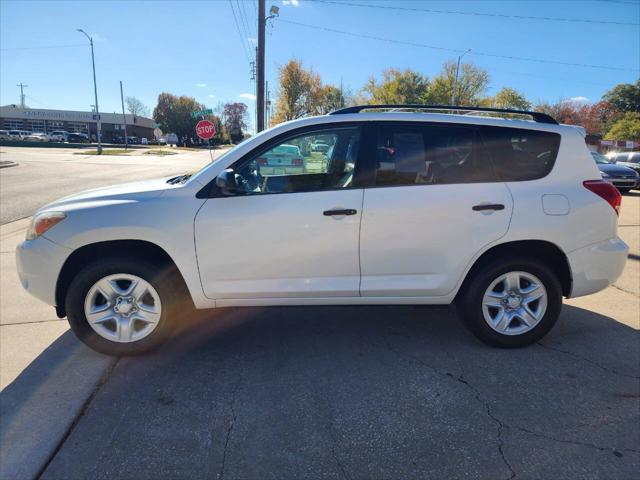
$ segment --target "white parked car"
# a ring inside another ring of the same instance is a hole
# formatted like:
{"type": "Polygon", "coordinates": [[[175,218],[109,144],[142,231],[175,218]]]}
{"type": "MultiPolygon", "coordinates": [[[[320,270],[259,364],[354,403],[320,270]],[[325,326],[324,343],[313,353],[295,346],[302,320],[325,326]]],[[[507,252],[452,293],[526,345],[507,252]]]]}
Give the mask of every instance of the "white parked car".
{"type": "Polygon", "coordinates": [[[0,130],[0,140],[10,140],[11,138],[11,137],[8,130],[0,130]]]}
{"type": "Polygon", "coordinates": [[[67,131],[58,130],[50,133],[50,137],[51,141],[64,142],[66,142],[69,134],[67,131]]]}
{"type": "Polygon", "coordinates": [[[535,343],[551,329],[559,316],[563,297],[572,298],[600,291],[620,277],[629,249],[616,233],[621,197],[616,188],[603,180],[578,130],[560,125],[545,114],[529,112],[531,120],[436,113],[424,106],[421,112],[386,111],[381,107],[349,107],[329,115],[288,122],[253,136],[195,174],[91,190],[58,200],[36,211],[24,242],[17,248],[17,266],[23,286],[34,296],[55,307],[60,318],[66,315],[75,334],[93,349],[116,355],[141,353],[159,345],[192,310],[232,306],[398,304],[458,304],[462,321],[484,342],[505,348],[535,343]],[[257,167],[258,159],[282,145],[307,144],[320,134],[334,145],[322,168],[302,174],[265,174],[257,167]]]}
{"type": "Polygon", "coordinates": [[[50,138],[46,133],[40,132],[34,132],[27,134],[24,138],[25,141],[43,142],[47,142],[51,139],[50,138]]]}
{"type": "Polygon", "coordinates": [[[257,164],[259,165],[260,173],[264,175],[269,175],[302,174],[305,170],[305,160],[299,147],[295,145],[281,144],[270,149],[257,158],[257,164]]]}
{"type": "Polygon", "coordinates": [[[30,132],[19,130],[10,130],[9,132],[9,136],[11,140],[17,140],[21,141],[25,139],[25,138],[30,132]]]}

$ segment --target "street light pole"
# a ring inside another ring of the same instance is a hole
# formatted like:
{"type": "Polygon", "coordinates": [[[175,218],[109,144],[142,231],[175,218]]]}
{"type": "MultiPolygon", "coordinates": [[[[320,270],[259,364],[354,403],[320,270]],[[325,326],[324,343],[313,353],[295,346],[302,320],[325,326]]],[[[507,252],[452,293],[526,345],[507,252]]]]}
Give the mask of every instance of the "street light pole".
{"type": "Polygon", "coordinates": [[[468,49],[460,55],[458,56],[456,70],[455,78],[452,90],[452,98],[451,102],[453,106],[455,106],[457,101],[456,94],[457,87],[458,81],[459,71],[461,60],[463,56],[471,51],[471,49],[468,49]]]}
{"type": "Polygon", "coordinates": [[[92,37],[87,34],[83,29],[77,29],[77,31],[84,34],[88,38],[90,42],[92,62],[93,74],[94,87],[95,103],[95,112],[97,119],[97,153],[99,156],[102,152],[101,131],[101,121],[98,104],[97,86],[95,68],[94,50],[92,37]]]}

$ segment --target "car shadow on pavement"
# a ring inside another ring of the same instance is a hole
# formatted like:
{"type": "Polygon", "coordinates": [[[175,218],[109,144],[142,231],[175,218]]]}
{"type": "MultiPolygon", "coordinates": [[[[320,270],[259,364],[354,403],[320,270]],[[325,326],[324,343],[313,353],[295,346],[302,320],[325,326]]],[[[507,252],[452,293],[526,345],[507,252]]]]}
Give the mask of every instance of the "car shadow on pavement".
{"type": "MultiPolygon", "coordinates": [[[[231,309],[208,313],[160,351],[145,356],[120,359],[43,474],[43,478],[329,478],[557,478],[632,478],[640,464],[638,408],[639,332],[606,316],[565,305],[559,324],[540,344],[507,351],[483,346],[462,327],[449,309],[399,306],[395,307],[303,307],[231,309]]],[[[56,408],[41,413],[56,416],[56,408]]]]}

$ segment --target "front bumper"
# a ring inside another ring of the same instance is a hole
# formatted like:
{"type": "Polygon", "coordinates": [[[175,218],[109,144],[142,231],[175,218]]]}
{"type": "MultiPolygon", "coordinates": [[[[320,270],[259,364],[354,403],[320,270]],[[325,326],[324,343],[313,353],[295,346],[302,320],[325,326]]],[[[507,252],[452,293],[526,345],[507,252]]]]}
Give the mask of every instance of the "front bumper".
{"type": "Polygon", "coordinates": [[[33,240],[25,240],[16,248],[16,260],[18,275],[22,285],[31,295],[50,305],[55,306],[56,302],[55,294],[58,277],[64,263],[72,251],[41,236],[33,240]]]}
{"type": "Polygon", "coordinates": [[[622,273],[627,259],[629,248],[620,238],[615,237],[571,252],[567,255],[572,275],[572,286],[570,298],[592,294],[604,289],[618,279],[622,273]]]}
{"type": "Polygon", "coordinates": [[[636,188],[638,185],[638,180],[633,178],[604,178],[607,182],[613,185],[617,188],[636,188]]]}

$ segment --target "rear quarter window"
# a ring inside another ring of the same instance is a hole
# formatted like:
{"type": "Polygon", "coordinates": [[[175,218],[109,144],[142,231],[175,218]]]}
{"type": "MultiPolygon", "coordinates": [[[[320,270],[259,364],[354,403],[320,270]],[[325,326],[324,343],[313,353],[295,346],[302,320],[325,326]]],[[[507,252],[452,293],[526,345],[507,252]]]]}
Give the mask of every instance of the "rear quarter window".
{"type": "Polygon", "coordinates": [[[481,132],[486,150],[491,157],[497,175],[501,181],[522,181],[539,179],[544,177],[550,173],[555,163],[559,148],[561,136],[557,133],[504,127],[481,127],[481,132]]]}

